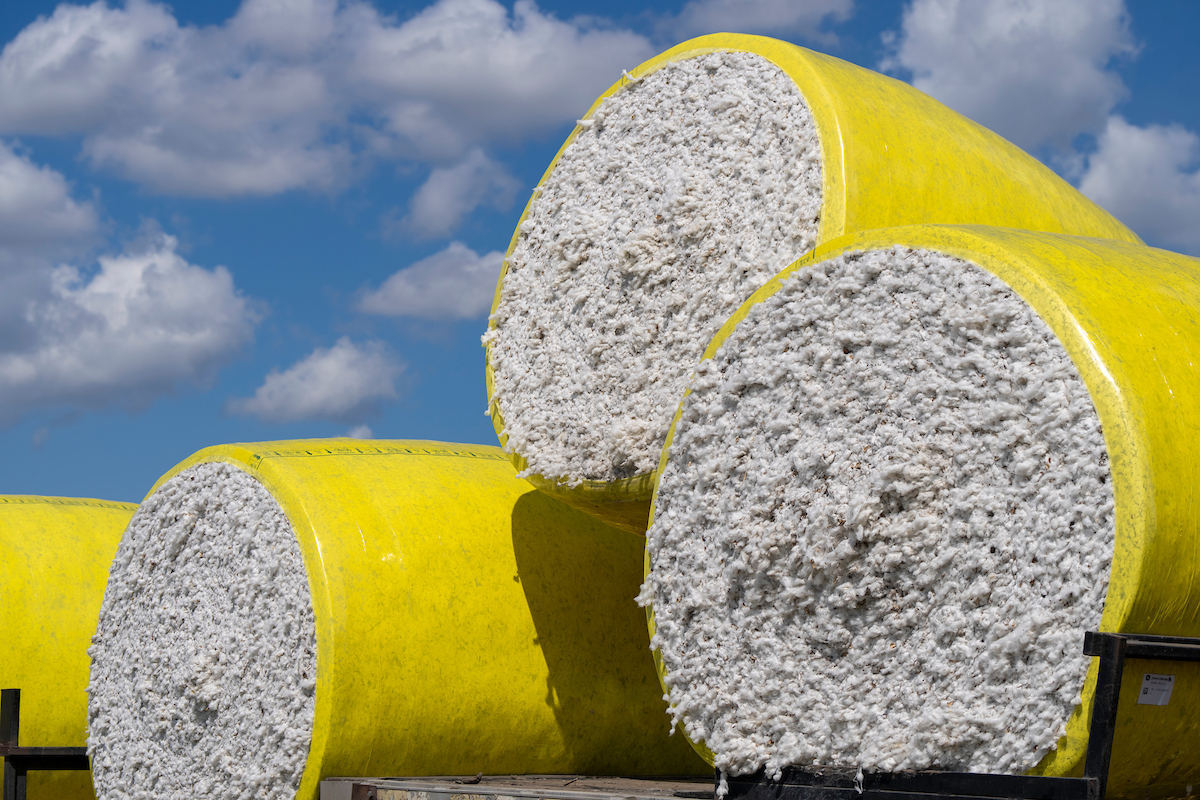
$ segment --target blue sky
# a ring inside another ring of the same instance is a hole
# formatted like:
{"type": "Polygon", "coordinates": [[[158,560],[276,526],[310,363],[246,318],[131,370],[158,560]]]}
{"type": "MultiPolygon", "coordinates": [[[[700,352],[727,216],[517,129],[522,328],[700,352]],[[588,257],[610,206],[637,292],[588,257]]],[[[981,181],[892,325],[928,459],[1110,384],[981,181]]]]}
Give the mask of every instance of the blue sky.
{"type": "Polygon", "coordinates": [[[1187,2],[956,0],[856,3],[851,0],[694,0],[660,4],[443,0],[430,4],[264,0],[121,4],[7,3],[0,6],[0,459],[0,492],[139,500],[159,475],[197,449],[224,442],[345,435],[496,443],[487,417],[480,337],[503,250],[530,190],[578,116],[625,69],[692,35],[727,29],[778,36],[905,79],[1037,155],[1157,246],[1200,255],[1199,57],[1190,39],[1200,22],[1200,6],[1187,2]]]}

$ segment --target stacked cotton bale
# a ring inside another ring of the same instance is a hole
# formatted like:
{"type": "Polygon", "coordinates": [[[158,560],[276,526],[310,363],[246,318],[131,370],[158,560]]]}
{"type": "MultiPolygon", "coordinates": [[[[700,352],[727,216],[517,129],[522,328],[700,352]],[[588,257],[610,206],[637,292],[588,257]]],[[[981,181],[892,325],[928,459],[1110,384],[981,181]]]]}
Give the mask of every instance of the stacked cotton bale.
{"type": "MultiPolygon", "coordinates": [[[[1132,244],[980,227],[916,226],[847,236],[823,246],[764,286],[727,322],[705,351],[678,411],[658,470],[643,592],[674,718],[711,762],[736,775],[793,765],[834,764],[883,771],[932,768],[982,772],[1072,774],[1082,768],[1092,687],[1082,633],[1095,629],[1200,636],[1200,581],[1196,567],[1200,488],[1191,465],[1200,442],[1200,260],[1132,244]]],[[[1134,663],[1124,681],[1135,694],[1144,670],[1176,673],[1181,692],[1169,714],[1123,695],[1109,789],[1114,796],[1179,790],[1200,782],[1200,768],[1187,752],[1200,724],[1187,710],[1200,700],[1200,667],[1134,663]]]]}
{"type": "Polygon", "coordinates": [[[200,452],[164,475],[137,510],[114,560],[91,652],[89,744],[100,799],[194,796],[316,798],[320,779],[333,775],[417,775],[495,773],[707,774],[707,767],[680,737],[671,738],[641,612],[632,601],[640,585],[642,539],[611,528],[538,492],[521,480],[499,448],[430,443],[321,440],[213,447],[200,452]]]}
{"type": "Polygon", "coordinates": [[[920,222],[980,223],[1139,241],[1131,232],[1025,153],[909,86],[828,56],[762,37],[720,34],[687,42],[642,65],[602,96],[572,133],[536,189],[509,248],[487,334],[489,407],[498,435],[520,470],[541,488],[628,531],[644,532],[654,466],[689,372],[717,328],[755,289],[817,244],[851,231],[920,222]]]}
{"type": "MultiPolygon", "coordinates": [[[[26,496],[0,496],[0,584],[3,588],[3,601],[0,605],[0,639],[5,645],[4,657],[0,661],[0,687],[21,689],[20,744],[24,746],[54,746],[83,747],[86,739],[88,664],[86,648],[94,630],[112,557],[136,505],[91,499],[26,496]]],[[[32,772],[27,775],[28,800],[90,800],[94,797],[89,774],[85,771],[32,772]]]]}

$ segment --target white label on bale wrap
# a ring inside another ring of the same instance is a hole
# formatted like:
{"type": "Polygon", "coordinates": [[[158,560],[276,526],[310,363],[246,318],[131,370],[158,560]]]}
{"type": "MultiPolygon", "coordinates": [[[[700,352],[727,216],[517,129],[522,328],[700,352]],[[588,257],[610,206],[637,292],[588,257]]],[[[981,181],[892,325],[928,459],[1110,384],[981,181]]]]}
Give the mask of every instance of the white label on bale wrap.
{"type": "Polygon", "coordinates": [[[1137,704],[1166,706],[1169,702],[1174,683],[1174,675],[1164,675],[1145,673],[1143,679],[1137,702],[1137,704]]]}

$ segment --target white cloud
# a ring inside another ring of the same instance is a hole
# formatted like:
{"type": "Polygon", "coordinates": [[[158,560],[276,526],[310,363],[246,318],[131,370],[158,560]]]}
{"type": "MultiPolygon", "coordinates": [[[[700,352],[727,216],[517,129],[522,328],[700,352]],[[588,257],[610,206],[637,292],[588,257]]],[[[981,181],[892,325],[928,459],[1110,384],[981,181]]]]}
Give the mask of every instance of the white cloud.
{"type": "MultiPolygon", "coordinates": [[[[166,6],[142,0],[131,0],[125,8],[110,8],[101,1],[88,6],[61,4],[52,15],[28,26],[0,53],[0,129],[13,133],[84,134],[84,152],[90,161],[159,192],[216,196],[271,193],[300,186],[326,188],[335,185],[348,169],[349,159],[345,143],[322,136],[336,103],[322,73],[310,60],[290,58],[290,52],[260,41],[237,16],[222,28],[180,27],[166,6]]],[[[276,21],[286,29],[291,16],[278,13],[276,21]]],[[[242,10],[249,12],[262,4],[250,2],[242,10]]]]}
{"type": "Polygon", "coordinates": [[[61,3],[51,16],[36,20],[5,46],[0,56],[0,116],[4,130],[50,134],[75,132],[121,116],[142,117],[148,96],[168,90],[175,76],[158,68],[165,52],[151,52],[156,47],[164,51],[178,48],[181,33],[167,6],[131,0],[125,9],[110,9],[103,1],[84,6],[61,3]]]}
{"type": "Polygon", "coordinates": [[[124,8],[112,8],[101,0],[87,6],[65,4],[28,26],[0,52],[0,134],[82,134],[84,155],[93,163],[161,193],[215,196],[269,194],[296,188],[335,189],[349,180],[366,159],[382,157],[453,160],[492,140],[517,138],[576,118],[608,83],[650,54],[650,43],[636,34],[561,21],[520,0],[510,12],[495,0],[440,0],[401,24],[359,0],[246,0],[232,18],[217,27],[180,26],[166,5],[145,0],[130,0],[124,8]]]}
{"type": "Polygon", "coordinates": [[[345,437],[359,439],[373,439],[374,435],[372,429],[368,426],[364,424],[353,426],[345,435],[345,437]]]}
{"type": "Polygon", "coordinates": [[[480,255],[459,242],[452,242],[447,248],[391,275],[377,290],[365,294],[359,302],[359,310],[366,313],[393,316],[406,316],[430,319],[447,318],[467,319],[485,315],[490,307],[500,272],[503,254],[495,251],[480,255]]]}
{"type": "Polygon", "coordinates": [[[501,165],[487,158],[480,149],[475,149],[465,159],[454,166],[434,169],[428,178],[411,199],[409,213],[400,223],[401,228],[420,238],[436,238],[448,235],[459,227],[464,217],[482,204],[503,210],[510,205],[519,184],[501,165]]]}
{"type": "Polygon", "coordinates": [[[347,82],[385,116],[387,130],[425,157],[448,158],[462,153],[475,143],[497,139],[513,139],[579,118],[599,93],[620,77],[621,70],[631,68],[654,53],[648,39],[628,31],[590,27],[583,23],[562,21],[541,12],[531,0],[516,0],[511,13],[495,0],[440,0],[399,26],[382,19],[366,4],[351,5],[346,12],[348,37],[355,45],[347,82]]]}
{"type": "Polygon", "coordinates": [[[1200,136],[1178,125],[1150,125],[1143,127],[1133,125],[1118,116],[1112,116],[1097,140],[1097,150],[1087,157],[1086,168],[1079,185],[1082,192],[1126,223],[1151,243],[1182,250],[1193,255],[1200,254],[1200,136]]]}
{"type": "Polygon", "coordinates": [[[1137,53],[1123,0],[914,0],[904,13],[901,32],[884,36],[892,52],[880,67],[891,72],[911,73],[914,86],[1029,150],[1045,144],[1066,151],[1077,134],[1101,131],[1112,108],[1127,95],[1127,88],[1111,67],[1116,59],[1137,53]]]}
{"type": "Polygon", "coordinates": [[[209,270],[190,264],[176,252],[177,240],[150,229],[140,242],[119,254],[90,260],[101,226],[93,203],[72,198],[71,187],[59,173],[0,143],[0,426],[9,426],[36,409],[68,412],[117,406],[136,411],[183,384],[207,384],[217,369],[251,339],[258,315],[250,302],[236,291],[230,274],[223,267],[209,270]]]}
{"type": "Polygon", "coordinates": [[[685,38],[716,32],[732,32],[781,35],[792,34],[816,40],[832,38],[821,32],[822,25],[829,21],[843,21],[853,14],[853,0],[811,0],[807,2],[792,0],[693,0],[686,4],[677,16],[665,18],[661,26],[678,37],[685,38]]]}
{"type": "Polygon", "coordinates": [[[91,203],[77,201],[71,197],[70,188],[63,176],[50,168],[37,165],[0,141],[0,271],[12,271],[16,259],[29,256],[65,257],[90,240],[98,227],[97,212],[91,203]]]}
{"type": "Polygon", "coordinates": [[[182,384],[203,384],[252,337],[257,315],[249,302],[235,290],[230,274],[221,266],[211,271],[188,263],[176,253],[177,242],[170,236],[158,235],[152,242],[118,256],[99,258],[99,270],[92,276],[71,265],[31,273],[35,279],[26,285],[18,327],[6,329],[0,341],[0,424],[10,424],[36,408],[100,409],[114,404],[135,411],[182,384]]]}
{"type": "Polygon", "coordinates": [[[406,367],[383,342],[369,341],[359,346],[344,336],[332,348],[318,348],[305,358],[283,371],[272,370],[252,397],[231,399],[225,409],[235,415],[254,416],[265,422],[282,423],[306,420],[328,420],[353,424],[377,413],[380,404],[399,397],[395,384],[406,367]]]}

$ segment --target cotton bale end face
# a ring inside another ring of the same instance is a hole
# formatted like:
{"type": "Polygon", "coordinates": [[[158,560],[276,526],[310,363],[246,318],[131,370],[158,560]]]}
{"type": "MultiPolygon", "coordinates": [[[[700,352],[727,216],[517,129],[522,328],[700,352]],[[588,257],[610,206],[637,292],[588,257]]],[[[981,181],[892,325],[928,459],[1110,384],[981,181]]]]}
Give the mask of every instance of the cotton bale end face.
{"type": "MultiPolygon", "coordinates": [[[[1095,667],[1081,653],[1085,629],[1191,636],[1200,634],[1199,590],[1189,556],[1200,533],[1191,456],[1197,437],[1200,272],[1197,260],[1135,244],[971,226],[915,226],[850,235],[825,245],[759,290],[714,338],[675,419],[659,468],[643,595],[673,711],[705,757],[736,773],[818,761],[889,770],[920,767],[1068,775],[1082,768],[1095,667]]],[[[1109,788],[1115,796],[1171,795],[1200,780],[1185,751],[1200,732],[1186,710],[1200,700],[1200,672],[1193,664],[1133,664],[1127,668],[1109,788]],[[1143,671],[1172,673],[1186,690],[1164,708],[1136,704],[1143,671]]]]}
{"type": "Polygon", "coordinates": [[[518,468],[544,491],[629,531],[644,532],[654,466],[688,372],[719,325],[772,274],[817,244],[857,230],[924,222],[989,224],[1137,241],[1129,230],[1020,149],[905,84],[828,56],[764,37],[718,34],[685,42],[636,68],[599,98],[560,150],[528,203],[508,251],[486,336],[489,407],[496,431],[518,468]]]}
{"type": "MultiPolygon", "coordinates": [[[[0,665],[0,688],[21,688],[20,745],[82,747],[86,744],[88,664],[87,649],[94,630],[112,557],[137,505],[90,499],[28,496],[0,496],[0,538],[5,556],[0,562],[0,585],[4,585],[4,601],[0,609],[0,634],[5,644],[5,655],[0,665]]],[[[90,800],[94,797],[89,773],[85,771],[31,772],[27,775],[29,800],[90,800]]]]}
{"type": "Polygon", "coordinates": [[[678,736],[671,738],[640,612],[632,602],[640,579],[637,563],[642,541],[552,500],[517,478],[510,462],[497,448],[424,442],[317,440],[220,446],[201,451],[166,474],[143,503],[117,558],[93,648],[91,742],[99,798],[110,800],[152,790],[168,798],[204,791],[223,798],[266,793],[315,799],[321,778],[336,775],[394,775],[530,773],[703,774],[707,768],[678,736]]]}

